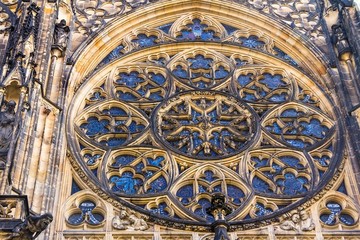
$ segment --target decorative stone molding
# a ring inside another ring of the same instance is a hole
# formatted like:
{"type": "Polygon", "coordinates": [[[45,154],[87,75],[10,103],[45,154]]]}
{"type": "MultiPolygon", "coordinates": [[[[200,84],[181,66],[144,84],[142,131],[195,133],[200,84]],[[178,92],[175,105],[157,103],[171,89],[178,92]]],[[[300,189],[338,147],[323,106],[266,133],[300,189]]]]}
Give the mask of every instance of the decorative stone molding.
{"type": "MultiPolygon", "coordinates": [[[[294,1],[287,0],[285,1],[273,3],[266,0],[246,0],[248,1],[231,0],[231,1],[251,8],[271,17],[278,19],[311,39],[316,43],[320,45],[325,43],[324,33],[321,27],[320,18],[321,18],[320,7],[315,0],[306,1],[306,2],[298,0],[294,1]]],[[[87,36],[101,28],[109,21],[141,6],[157,2],[157,0],[139,0],[135,1],[125,0],[114,2],[106,5],[106,1],[102,0],[98,0],[89,2],[85,2],[80,0],[72,0],[72,7],[76,20],[76,31],[87,36]]],[[[187,23],[188,17],[184,17],[182,22],[187,23]]],[[[211,24],[211,20],[207,22],[211,24]]]]}
{"type": "Polygon", "coordinates": [[[2,2],[0,2],[0,34],[10,31],[13,26],[15,17],[14,15],[6,5],[2,2]]]}

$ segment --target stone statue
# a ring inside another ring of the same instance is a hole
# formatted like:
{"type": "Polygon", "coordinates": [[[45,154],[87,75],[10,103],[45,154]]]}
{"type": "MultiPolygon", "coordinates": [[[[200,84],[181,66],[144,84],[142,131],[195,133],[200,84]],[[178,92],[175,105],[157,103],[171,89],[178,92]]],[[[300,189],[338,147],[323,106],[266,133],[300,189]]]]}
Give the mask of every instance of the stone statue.
{"type": "Polygon", "coordinates": [[[347,53],[348,55],[351,53],[351,49],[349,45],[348,40],[343,29],[340,24],[336,24],[332,26],[332,31],[333,33],[332,38],[332,42],[335,46],[338,52],[338,57],[341,58],[343,58],[347,53]]]}
{"type": "Polygon", "coordinates": [[[296,233],[300,233],[304,231],[312,231],[315,227],[315,225],[307,212],[303,210],[304,211],[296,212],[298,211],[293,211],[293,213],[290,219],[286,221],[282,224],[280,225],[280,229],[288,231],[292,231],[291,230],[298,232],[296,233]]]}
{"type": "Polygon", "coordinates": [[[134,230],[138,230],[143,231],[149,228],[145,220],[141,218],[136,216],[135,214],[132,214],[129,216],[130,224],[131,222],[131,226],[134,230]]]}
{"type": "Polygon", "coordinates": [[[125,207],[120,211],[119,215],[117,215],[113,218],[112,223],[113,228],[120,230],[128,230],[126,229],[132,230],[136,230],[143,231],[149,228],[145,220],[140,217],[136,216],[135,212],[128,213],[125,207]]]}
{"type": "Polygon", "coordinates": [[[66,26],[66,20],[63,19],[58,23],[55,24],[55,28],[53,38],[53,44],[58,46],[64,49],[66,48],[69,34],[70,30],[68,26],[66,26]]]}
{"type": "Polygon", "coordinates": [[[15,101],[11,100],[8,102],[4,101],[3,108],[0,113],[0,127],[1,125],[0,132],[0,155],[6,155],[8,151],[11,141],[13,133],[13,131],[15,123],[15,108],[16,104],[15,101]]]}
{"type": "Polygon", "coordinates": [[[8,239],[15,240],[30,240],[35,239],[40,235],[42,231],[46,229],[48,225],[52,222],[53,218],[53,216],[49,213],[48,213],[38,216],[28,216],[24,222],[18,225],[13,229],[12,233],[8,239]]]}

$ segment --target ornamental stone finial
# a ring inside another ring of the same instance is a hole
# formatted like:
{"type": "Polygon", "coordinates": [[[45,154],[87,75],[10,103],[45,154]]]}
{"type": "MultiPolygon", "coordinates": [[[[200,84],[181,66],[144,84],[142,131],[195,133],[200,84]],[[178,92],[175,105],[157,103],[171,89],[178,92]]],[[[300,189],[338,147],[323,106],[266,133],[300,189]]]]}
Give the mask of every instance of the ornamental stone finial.
{"type": "Polygon", "coordinates": [[[229,225],[226,219],[225,220],[225,216],[229,215],[232,211],[232,209],[229,205],[225,203],[225,195],[221,193],[216,193],[212,195],[211,206],[206,210],[208,214],[214,215],[213,216],[215,220],[215,221],[212,225],[213,230],[215,233],[214,240],[230,240],[229,236],[228,236],[227,232],[229,225]]]}

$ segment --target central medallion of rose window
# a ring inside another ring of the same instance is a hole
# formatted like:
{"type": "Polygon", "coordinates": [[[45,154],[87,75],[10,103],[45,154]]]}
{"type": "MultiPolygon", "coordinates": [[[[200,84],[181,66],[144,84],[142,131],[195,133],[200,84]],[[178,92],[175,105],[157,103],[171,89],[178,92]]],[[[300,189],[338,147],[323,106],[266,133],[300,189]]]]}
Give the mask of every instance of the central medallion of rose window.
{"type": "Polygon", "coordinates": [[[239,152],[246,148],[255,135],[257,127],[257,121],[253,112],[247,105],[236,98],[216,91],[188,91],[180,94],[171,98],[162,104],[157,109],[155,123],[157,136],[164,145],[173,151],[190,157],[208,159],[216,159],[222,157],[230,156],[239,152]]]}

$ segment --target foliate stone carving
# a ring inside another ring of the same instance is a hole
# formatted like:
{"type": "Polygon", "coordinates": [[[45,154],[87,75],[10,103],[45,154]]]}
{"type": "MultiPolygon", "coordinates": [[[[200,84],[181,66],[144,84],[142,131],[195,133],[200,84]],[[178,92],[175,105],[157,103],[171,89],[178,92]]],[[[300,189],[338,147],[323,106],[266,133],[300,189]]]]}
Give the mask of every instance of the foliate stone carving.
{"type": "MultiPolygon", "coordinates": [[[[323,32],[321,28],[320,17],[320,12],[317,5],[316,1],[312,0],[305,0],[307,1],[297,0],[293,1],[291,0],[279,1],[275,2],[263,0],[248,0],[245,4],[275,18],[280,20],[308,37],[317,43],[324,43],[325,40],[323,32]]],[[[235,2],[243,3],[243,1],[235,0],[235,2]]]]}
{"type": "Polygon", "coordinates": [[[13,231],[8,239],[15,240],[29,240],[36,239],[47,227],[52,221],[54,217],[49,213],[48,213],[38,216],[28,216],[25,221],[14,228],[13,231]]]}
{"type": "Polygon", "coordinates": [[[114,217],[112,221],[112,225],[114,229],[123,230],[134,230],[143,231],[149,228],[148,224],[146,222],[143,218],[143,217],[133,211],[130,211],[125,208],[122,208],[119,214],[114,217]]]}
{"type": "Polygon", "coordinates": [[[0,34],[4,33],[5,32],[10,30],[12,25],[12,21],[13,15],[11,11],[9,10],[7,6],[0,2],[0,34]]]}
{"type": "Polygon", "coordinates": [[[309,215],[309,214],[310,213],[305,210],[301,210],[303,211],[295,211],[291,212],[292,214],[289,219],[280,225],[280,229],[288,231],[294,231],[298,233],[302,233],[304,231],[311,231],[315,229],[315,224],[314,224],[312,219],[309,215]]]}
{"type": "Polygon", "coordinates": [[[15,108],[16,104],[12,99],[8,102],[4,101],[0,114],[0,127],[1,125],[0,132],[0,155],[6,155],[10,145],[12,139],[14,126],[15,122],[15,108]]]}
{"type": "MultiPolygon", "coordinates": [[[[232,1],[260,11],[275,18],[280,20],[291,27],[297,30],[311,39],[317,44],[321,45],[326,43],[320,21],[320,10],[315,0],[294,0],[287,0],[275,3],[271,1],[261,0],[232,0],[232,1]]],[[[99,29],[112,19],[133,9],[156,1],[158,0],[122,0],[118,1],[100,0],[89,1],[79,0],[72,0],[72,7],[76,18],[77,32],[87,36],[99,29]]],[[[186,23],[182,27],[176,26],[176,30],[183,30],[178,37],[191,40],[197,38],[196,34],[204,33],[212,39],[217,39],[221,36],[218,30],[224,27],[218,26],[212,24],[211,18],[203,19],[200,17],[191,18],[188,16],[182,18],[182,23],[186,23]]]]}
{"type": "Polygon", "coordinates": [[[18,1],[19,0],[2,0],[2,3],[9,6],[12,5],[16,4],[18,1]]]}
{"type": "Polygon", "coordinates": [[[120,0],[118,1],[100,0],[87,1],[83,0],[72,0],[72,7],[75,14],[78,31],[86,35],[88,35],[94,32],[115,17],[128,12],[133,9],[151,2],[155,2],[157,0],[120,0]]]}
{"type": "Polygon", "coordinates": [[[13,211],[15,210],[17,203],[17,201],[1,201],[0,204],[0,218],[13,218],[13,211]]]}

